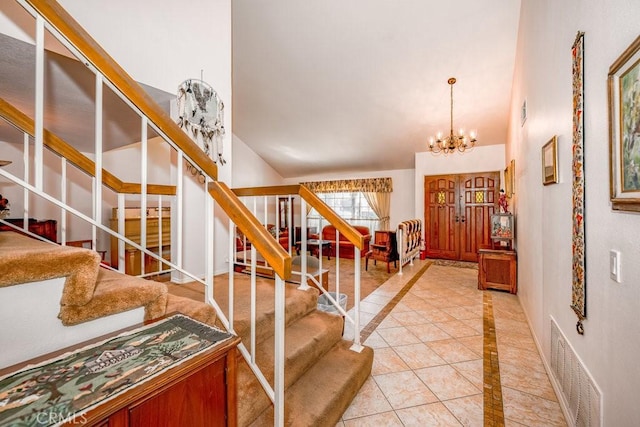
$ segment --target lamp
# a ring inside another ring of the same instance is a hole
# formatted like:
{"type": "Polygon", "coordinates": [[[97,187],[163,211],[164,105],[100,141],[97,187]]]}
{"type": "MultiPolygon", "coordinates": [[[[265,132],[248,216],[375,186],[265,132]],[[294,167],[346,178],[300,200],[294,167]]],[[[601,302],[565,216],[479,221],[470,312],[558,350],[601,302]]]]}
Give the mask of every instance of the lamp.
{"type": "Polygon", "coordinates": [[[456,79],[452,77],[447,81],[451,89],[450,135],[443,137],[442,132],[438,132],[435,138],[430,136],[429,141],[429,150],[435,153],[443,152],[445,154],[453,152],[456,150],[461,152],[474,147],[476,140],[476,131],[471,131],[468,136],[464,134],[464,130],[460,129],[457,134],[454,134],[453,129],[453,86],[456,82],[456,79]]]}

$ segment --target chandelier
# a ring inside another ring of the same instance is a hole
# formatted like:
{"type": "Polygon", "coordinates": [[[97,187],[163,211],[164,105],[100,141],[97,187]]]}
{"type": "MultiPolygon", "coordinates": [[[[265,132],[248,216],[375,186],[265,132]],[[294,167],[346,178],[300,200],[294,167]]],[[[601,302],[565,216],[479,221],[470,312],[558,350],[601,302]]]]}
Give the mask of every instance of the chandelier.
{"type": "Polygon", "coordinates": [[[464,130],[460,129],[457,134],[454,134],[453,127],[453,86],[456,82],[456,79],[452,77],[447,81],[450,86],[451,94],[450,128],[450,132],[448,136],[443,136],[442,132],[438,132],[435,138],[430,136],[429,141],[429,151],[436,153],[442,152],[446,154],[453,152],[456,150],[461,152],[474,147],[476,140],[476,135],[475,131],[471,131],[468,136],[464,134],[464,130]]]}

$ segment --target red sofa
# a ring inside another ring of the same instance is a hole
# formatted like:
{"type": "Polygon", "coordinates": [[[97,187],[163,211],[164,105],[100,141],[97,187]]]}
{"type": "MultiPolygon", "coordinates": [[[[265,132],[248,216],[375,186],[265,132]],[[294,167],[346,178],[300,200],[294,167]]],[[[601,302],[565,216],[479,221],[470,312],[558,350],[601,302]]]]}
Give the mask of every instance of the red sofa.
{"type": "MultiPolygon", "coordinates": [[[[339,257],[353,259],[354,257],[354,245],[342,234],[339,235],[339,257]]],[[[336,228],[332,225],[328,225],[322,228],[322,239],[331,241],[331,248],[332,252],[331,255],[335,256],[337,252],[336,249],[336,228]]],[[[369,250],[369,246],[371,238],[369,228],[364,226],[352,226],[362,234],[366,236],[364,248],[361,251],[360,256],[364,257],[369,250]]]]}

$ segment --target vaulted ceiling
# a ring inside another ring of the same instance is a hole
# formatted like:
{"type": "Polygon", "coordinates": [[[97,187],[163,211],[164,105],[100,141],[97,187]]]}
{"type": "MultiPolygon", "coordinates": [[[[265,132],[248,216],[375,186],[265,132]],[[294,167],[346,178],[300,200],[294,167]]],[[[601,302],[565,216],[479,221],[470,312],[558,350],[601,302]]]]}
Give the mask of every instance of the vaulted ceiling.
{"type": "Polygon", "coordinates": [[[520,0],[348,0],[273,0],[258,2],[251,0],[233,0],[233,132],[285,177],[327,172],[414,168],[414,153],[425,151],[428,138],[439,130],[448,133],[450,122],[450,89],[447,81],[450,76],[458,78],[454,88],[454,128],[477,129],[480,145],[505,143],[520,10],[520,0]]]}
{"type": "MultiPolygon", "coordinates": [[[[450,119],[449,76],[458,78],[454,90],[454,128],[477,129],[480,145],[505,144],[521,0],[452,0],[445,2],[430,0],[268,0],[232,0],[233,132],[284,177],[333,172],[405,169],[414,168],[414,153],[426,151],[428,137],[439,131],[448,132],[450,119]]],[[[93,152],[93,137],[87,137],[81,128],[83,123],[93,121],[93,79],[81,63],[54,53],[47,53],[47,79],[56,79],[56,85],[47,85],[47,102],[56,103],[65,114],[45,116],[45,126],[83,151],[93,152]]],[[[0,94],[32,116],[33,46],[0,34],[0,94]],[[27,94],[30,104],[21,104],[18,93],[27,94]]],[[[105,94],[105,123],[113,123],[105,131],[106,150],[139,140],[139,120],[114,94],[105,94]]],[[[151,96],[164,106],[176,95],[145,87],[151,96]]],[[[0,134],[11,131],[3,124],[0,134]]]]}

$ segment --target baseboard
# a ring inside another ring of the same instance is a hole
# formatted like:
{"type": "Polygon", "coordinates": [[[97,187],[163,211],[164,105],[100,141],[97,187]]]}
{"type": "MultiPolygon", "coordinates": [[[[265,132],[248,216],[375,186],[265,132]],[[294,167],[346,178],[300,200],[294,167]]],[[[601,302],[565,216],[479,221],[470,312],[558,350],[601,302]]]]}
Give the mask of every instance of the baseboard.
{"type": "MultiPolygon", "coordinates": [[[[571,417],[568,404],[565,400],[561,388],[552,372],[551,366],[544,353],[537,336],[531,326],[531,321],[527,311],[523,304],[520,305],[523,310],[528,326],[544,367],[546,373],[554,390],[554,392],[561,408],[565,421],[569,427],[576,427],[571,417]]],[[[518,296],[518,302],[520,303],[520,299],[518,296]]]]}

